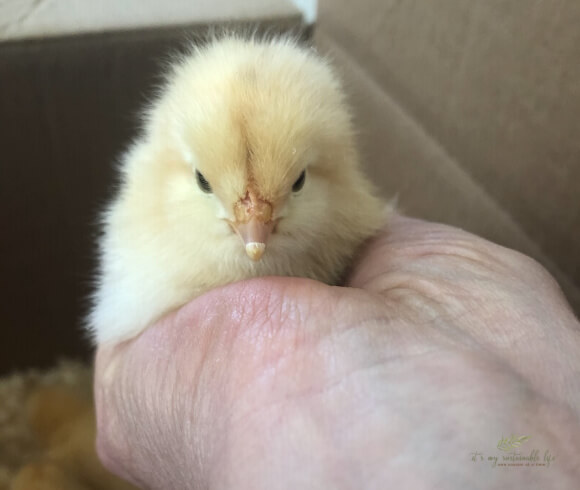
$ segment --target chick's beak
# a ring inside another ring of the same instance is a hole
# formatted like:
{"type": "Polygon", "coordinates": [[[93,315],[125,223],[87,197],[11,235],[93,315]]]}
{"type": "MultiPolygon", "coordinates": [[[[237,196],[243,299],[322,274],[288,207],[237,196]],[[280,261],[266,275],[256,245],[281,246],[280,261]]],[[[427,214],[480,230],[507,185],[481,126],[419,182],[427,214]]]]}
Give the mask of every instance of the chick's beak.
{"type": "Polygon", "coordinates": [[[255,193],[248,191],[245,197],[239,200],[234,207],[235,222],[230,224],[244,242],[246,252],[250,259],[256,261],[260,260],[265,251],[268,240],[274,226],[274,222],[272,219],[272,205],[268,202],[258,197],[255,193]]]}
{"type": "Polygon", "coordinates": [[[245,245],[245,249],[247,254],[252,260],[257,261],[261,258],[265,251],[267,242],[273,227],[273,222],[271,221],[264,223],[253,217],[246,223],[237,223],[233,226],[242,239],[245,245]]]}

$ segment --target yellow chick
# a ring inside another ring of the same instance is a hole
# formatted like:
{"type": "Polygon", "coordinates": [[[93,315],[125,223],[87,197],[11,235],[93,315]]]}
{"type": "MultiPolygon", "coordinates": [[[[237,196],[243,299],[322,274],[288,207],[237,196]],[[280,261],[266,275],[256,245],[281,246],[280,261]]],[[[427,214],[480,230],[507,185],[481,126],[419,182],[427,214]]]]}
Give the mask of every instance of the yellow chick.
{"type": "Polygon", "coordinates": [[[11,482],[9,490],[135,490],[134,486],[109,473],[99,461],[95,448],[96,424],[92,401],[65,387],[49,387],[36,391],[28,402],[28,417],[30,426],[39,443],[45,450],[42,455],[22,467],[11,482]]]}
{"type": "Polygon", "coordinates": [[[386,207],[362,172],[354,141],[351,118],[339,80],[327,62],[310,49],[285,38],[261,40],[233,36],[215,40],[179,60],[168,74],[166,85],[147,112],[142,134],[122,158],[120,191],[104,215],[104,233],[101,244],[101,268],[89,326],[98,342],[133,337],[161,316],[211,288],[246,278],[269,275],[302,276],[332,284],[339,280],[359,245],[385,223],[386,207]]]}

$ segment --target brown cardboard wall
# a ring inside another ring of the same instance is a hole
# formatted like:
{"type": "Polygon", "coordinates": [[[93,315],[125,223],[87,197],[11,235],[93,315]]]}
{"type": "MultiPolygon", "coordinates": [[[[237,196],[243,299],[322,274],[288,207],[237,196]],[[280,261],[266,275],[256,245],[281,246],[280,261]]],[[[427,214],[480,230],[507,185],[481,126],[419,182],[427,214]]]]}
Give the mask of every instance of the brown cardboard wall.
{"type": "Polygon", "coordinates": [[[576,286],[580,287],[580,79],[580,3],[575,0],[561,0],[553,2],[532,2],[525,0],[467,2],[462,0],[407,0],[367,0],[360,2],[334,0],[321,2],[319,29],[351,57],[377,85],[417,122],[476,183],[484,189],[576,286]]]}

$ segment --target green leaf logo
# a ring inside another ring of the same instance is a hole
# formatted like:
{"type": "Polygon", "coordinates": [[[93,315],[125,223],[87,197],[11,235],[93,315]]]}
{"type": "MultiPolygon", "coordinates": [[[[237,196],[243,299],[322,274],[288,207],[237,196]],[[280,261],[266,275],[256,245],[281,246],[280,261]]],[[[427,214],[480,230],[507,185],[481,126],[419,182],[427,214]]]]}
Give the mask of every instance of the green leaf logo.
{"type": "Polygon", "coordinates": [[[497,445],[497,448],[503,451],[507,451],[518,448],[532,436],[523,436],[517,437],[512,434],[510,437],[504,438],[503,435],[497,445]]]}

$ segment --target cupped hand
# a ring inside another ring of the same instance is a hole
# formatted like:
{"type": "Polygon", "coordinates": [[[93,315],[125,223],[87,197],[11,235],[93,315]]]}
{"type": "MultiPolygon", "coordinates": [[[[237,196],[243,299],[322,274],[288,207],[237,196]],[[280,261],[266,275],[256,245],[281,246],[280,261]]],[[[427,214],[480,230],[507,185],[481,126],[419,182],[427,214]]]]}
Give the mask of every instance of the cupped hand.
{"type": "Polygon", "coordinates": [[[421,489],[444,488],[577,488],[580,474],[576,456],[580,451],[580,326],[551,276],[532,259],[454,228],[396,216],[387,230],[365,247],[345,287],[330,287],[310,280],[291,278],[262,278],[237,283],[209,292],[158,322],[132,341],[116,345],[104,344],[98,348],[95,381],[99,455],[110,469],[144,488],[160,489],[389,488],[421,489]],[[529,437],[511,452],[497,449],[499,440],[512,435],[529,437]],[[514,454],[530,456],[536,449],[539,460],[523,460],[523,466],[501,466],[520,462],[514,454]]]}

